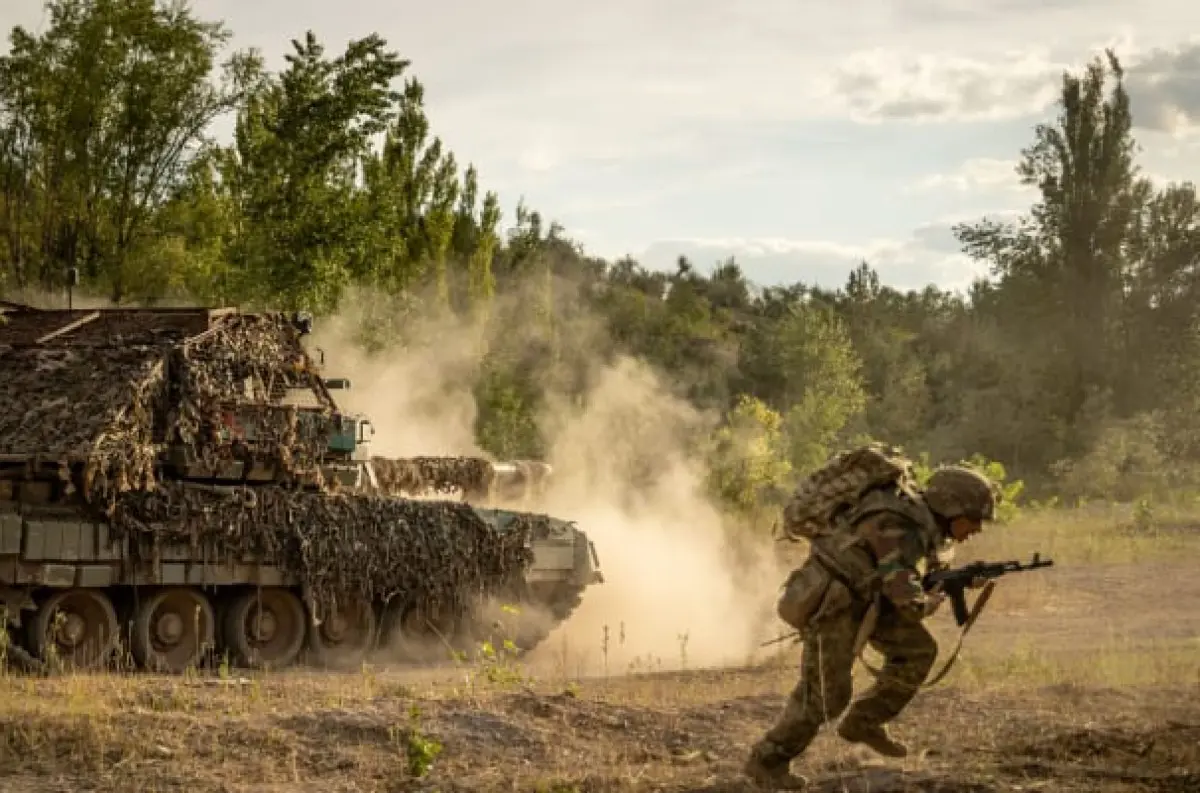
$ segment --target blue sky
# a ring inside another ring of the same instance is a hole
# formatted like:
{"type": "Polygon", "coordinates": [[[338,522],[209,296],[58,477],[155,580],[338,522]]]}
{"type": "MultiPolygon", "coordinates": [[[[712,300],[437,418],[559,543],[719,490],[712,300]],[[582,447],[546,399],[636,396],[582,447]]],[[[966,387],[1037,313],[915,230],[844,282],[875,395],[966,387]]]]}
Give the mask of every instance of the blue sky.
{"type": "MultiPolygon", "coordinates": [[[[573,5],[559,1],[400,0],[199,0],[191,5],[203,17],[224,19],[235,35],[233,47],[259,47],[275,69],[289,43],[311,27],[331,52],[374,30],[413,63],[409,72],[423,81],[433,128],[464,162],[475,162],[484,188],[499,191],[509,223],[519,197],[560,223],[591,252],[605,256],[632,255],[650,266],[669,267],[684,253],[703,271],[732,254],[758,284],[805,281],[837,286],[863,257],[893,286],[964,288],[981,267],[959,255],[948,228],[955,221],[1026,209],[1033,196],[1018,185],[1011,167],[1037,122],[1052,113],[1063,69],[1077,69],[1106,46],[1114,46],[1127,69],[1145,170],[1157,178],[1200,180],[1200,36],[1200,4],[1178,0],[1091,0],[851,0],[835,3],[794,0],[621,0],[573,5]]],[[[3,0],[0,25],[40,26],[41,0],[3,0]]]]}

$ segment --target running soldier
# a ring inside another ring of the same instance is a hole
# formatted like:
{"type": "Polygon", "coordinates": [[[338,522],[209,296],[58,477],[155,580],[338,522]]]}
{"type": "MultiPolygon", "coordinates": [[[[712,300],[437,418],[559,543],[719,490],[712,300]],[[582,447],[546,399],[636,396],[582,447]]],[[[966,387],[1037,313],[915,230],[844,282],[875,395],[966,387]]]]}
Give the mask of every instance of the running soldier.
{"type": "Polygon", "coordinates": [[[984,521],[993,521],[997,490],[987,478],[966,467],[945,467],[935,471],[923,489],[915,486],[908,461],[881,454],[878,446],[837,456],[822,479],[808,480],[785,511],[785,523],[794,528],[849,491],[854,497],[820,521],[808,520],[808,531],[791,531],[810,540],[810,558],[790,576],[779,606],[780,615],[800,631],[803,638],[801,676],[775,725],[754,745],[744,768],[746,775],[766,789],[799,790],[808,782],[790,771],[790,763],[807,749],[822,725],[846,713],[836,731],[845,740],[865,745],[887,757],[905,757],[908,748],[890,737],[884,725],[905,709],[932,669],[939,647],[921,621],[935,612],[945,596],[922,590],[919,566],[940,567],[942,552],[980,532],[984,521]],[[866,640],[886,659],[875,686],[851,706],[853,663],[866,640]]]}

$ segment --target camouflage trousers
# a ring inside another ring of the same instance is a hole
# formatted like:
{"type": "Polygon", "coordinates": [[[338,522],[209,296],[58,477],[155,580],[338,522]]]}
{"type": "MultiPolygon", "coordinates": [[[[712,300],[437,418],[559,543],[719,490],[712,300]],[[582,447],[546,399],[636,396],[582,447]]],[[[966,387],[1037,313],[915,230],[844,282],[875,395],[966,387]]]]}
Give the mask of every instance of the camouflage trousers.
{"type": "Polygon", "coordinates": [[[910,702],[931,670],[937,655],[937,642],[919,621],[902,616],[884,599],[875,627],[867,641],[885,657],[885,663],[874,686],[851,706],[854,644],[868,606],[858,602],[837,614],[825,616],[805,637],[799,682],[792,691],[778,720],[756,745],[755,752],[770,764],[785,764],[805,751],[823,724],[835,720],[847,710],[845,721],[868,725],[881,725],[896,717],[910,702]]]}

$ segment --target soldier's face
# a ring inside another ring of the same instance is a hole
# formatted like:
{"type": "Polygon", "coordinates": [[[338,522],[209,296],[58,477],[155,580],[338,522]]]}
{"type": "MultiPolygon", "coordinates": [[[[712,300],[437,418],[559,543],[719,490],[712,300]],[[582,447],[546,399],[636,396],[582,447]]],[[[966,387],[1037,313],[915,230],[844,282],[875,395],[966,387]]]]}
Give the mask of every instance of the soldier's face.
{"type": "Polygon", "coordinates": [[[956,542],[964,542],[972,536],[982,531],[982,522],[965,516],[958,516],[951,521],[950,528],[951,535],[956,542]]]}

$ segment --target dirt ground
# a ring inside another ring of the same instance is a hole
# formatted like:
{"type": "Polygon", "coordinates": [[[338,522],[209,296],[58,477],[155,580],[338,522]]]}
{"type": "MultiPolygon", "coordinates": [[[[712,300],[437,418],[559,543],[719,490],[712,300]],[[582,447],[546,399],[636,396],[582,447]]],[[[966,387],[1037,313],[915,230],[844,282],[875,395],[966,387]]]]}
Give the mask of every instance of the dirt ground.
{"type": "MultiPolygon", "coordinates": [[[[0,725],[0,787],[7,791],[408,791],[722,791],[751,791],[739,772],[747,745],[776,714],[788,677],[781,668],[752,670],[698,671],[587,683],[558,691],[533,688],[440,696],[423,694],[391,681],[285,676],[259,685],[216,687],[169,680],[44,682],[28,692],[37,702],[7,704],[0,725]],[[422,750],[422,738],[442,744],[440,754],[422,750]],[[422,758],[433,759],[424,778],[416,778],[422,758]]],[[[796,769],[814,779],[814,790],[831,791],[1156,791],[1200,791],[1200,701],[1194,681],[1191,685],[1114,688],[1071,685],[968,693],[951,687],[926,691],[894,727],[895,734],[919,750],[903,761],[885,761],[824,733],[796,769]]]]}
{"type": "MultiPolygon", "coordinates": [[[[472,791],[733,793],[754,790],[739,771],[750,743],[773,721],[795,679],[799,649],[783,644],[752,667],[582,678],[542,665],[496,664],[420,671],[369,668],[348,675],[293,672],[236,679],[84,676],[47,680],[0,677],[0,791],[186,791],[193,793],[472,791]]],[[[1190,541],[1164,554],[1056,552],[1058,567],[1006,580],[968,641],[961,660],[943,684],[922,692],[892,728],[913,750],[903,761],[883,759],[825,732],[794,768],[814,780],[811,789],[831,793],[1045,791],[1116,793],[1200,793],[1200,582],[1196,545],[1190,541]]],[[[948,614],[939,614],[932,624],[943,645],[955,634],[948,614]]],[[[993,558],[1004,549],[983,545],[978,551],[993,558]]]]}

